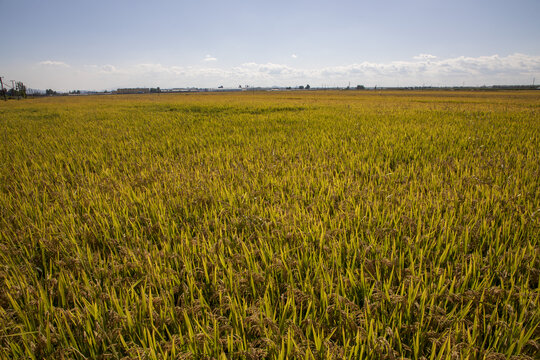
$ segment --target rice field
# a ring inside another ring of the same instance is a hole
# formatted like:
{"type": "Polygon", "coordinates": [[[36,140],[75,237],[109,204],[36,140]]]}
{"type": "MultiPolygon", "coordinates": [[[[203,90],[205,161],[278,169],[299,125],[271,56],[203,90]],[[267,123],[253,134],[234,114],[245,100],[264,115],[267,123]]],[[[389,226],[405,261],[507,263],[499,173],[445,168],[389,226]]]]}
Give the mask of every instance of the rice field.
{"type": "Polygon", "coordinates": [[[40,98],[0,103],[0,359],[538,359],[540,344],[540,92],[294,91],[40,98]]]}

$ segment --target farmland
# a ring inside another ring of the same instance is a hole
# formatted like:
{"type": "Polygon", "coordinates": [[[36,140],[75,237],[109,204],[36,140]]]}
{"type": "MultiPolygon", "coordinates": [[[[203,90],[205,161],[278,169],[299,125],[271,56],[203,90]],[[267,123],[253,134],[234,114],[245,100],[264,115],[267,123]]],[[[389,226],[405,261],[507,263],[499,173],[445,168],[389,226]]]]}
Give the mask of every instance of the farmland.
{"type": "Polygon", "coordinates": [[[535,358],[540,350],[540,94],[536,92],[449,92],[299,91],[41,98],[0,103],[0,358],[35,359],[181,358],[186,359],[318,359],[367,358],[486,359],[535,358]]]}

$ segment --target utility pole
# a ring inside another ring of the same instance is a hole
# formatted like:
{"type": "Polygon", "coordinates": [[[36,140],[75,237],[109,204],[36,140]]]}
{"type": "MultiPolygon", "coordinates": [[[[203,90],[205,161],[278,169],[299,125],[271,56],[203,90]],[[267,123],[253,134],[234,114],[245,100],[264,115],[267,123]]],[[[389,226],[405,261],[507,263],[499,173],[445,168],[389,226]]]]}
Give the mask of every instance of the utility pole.
{"type": "Polygon", "coordinates": [[[3,77],[0,77],[0,81],[1,91],[3,95],[5,101],[7,101],[6,94],[6,93],[3,86],[3,80],[2,82],[3,77]]]}
{"type": "Polygon", "coordinates": [[[14,97],[15,93],[15,80],[10,80],[12,84],[12,94],[14,97]]]}

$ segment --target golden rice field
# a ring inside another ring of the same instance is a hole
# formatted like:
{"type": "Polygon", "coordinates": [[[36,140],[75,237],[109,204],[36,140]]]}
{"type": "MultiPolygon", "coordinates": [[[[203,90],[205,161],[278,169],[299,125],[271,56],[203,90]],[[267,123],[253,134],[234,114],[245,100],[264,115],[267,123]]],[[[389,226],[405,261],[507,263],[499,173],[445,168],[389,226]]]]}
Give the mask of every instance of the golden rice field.
{"type": "Polygon", "coordinates": [[[0,359],[538,359],[540,345],[540,92],[453,92],[295,91],[80,97],[56,97],[0,102],[0,359]]]}

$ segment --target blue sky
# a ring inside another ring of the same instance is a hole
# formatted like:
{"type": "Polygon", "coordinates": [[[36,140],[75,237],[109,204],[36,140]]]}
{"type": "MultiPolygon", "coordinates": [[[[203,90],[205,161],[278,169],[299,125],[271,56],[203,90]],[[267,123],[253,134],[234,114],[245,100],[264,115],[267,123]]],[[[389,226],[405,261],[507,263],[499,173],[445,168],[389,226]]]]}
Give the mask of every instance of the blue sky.
{"type": "Polygon", "coordinates": [[[531,83],[535,76],[540,83],[540,0],[450,0],[308,1],[300,0],[248,1],[232,0],[166,1],[110,0],[77,1],[0,0],[2,25],[8,34],[1,37],[0,76],[23,81],[31,88],[78,89],[109,89],[128,86],[199,87],[237,87],[239,83],[257,86],[312,84],[312,86],[358,84],[370,86],[519,84],[531,83]]]}

